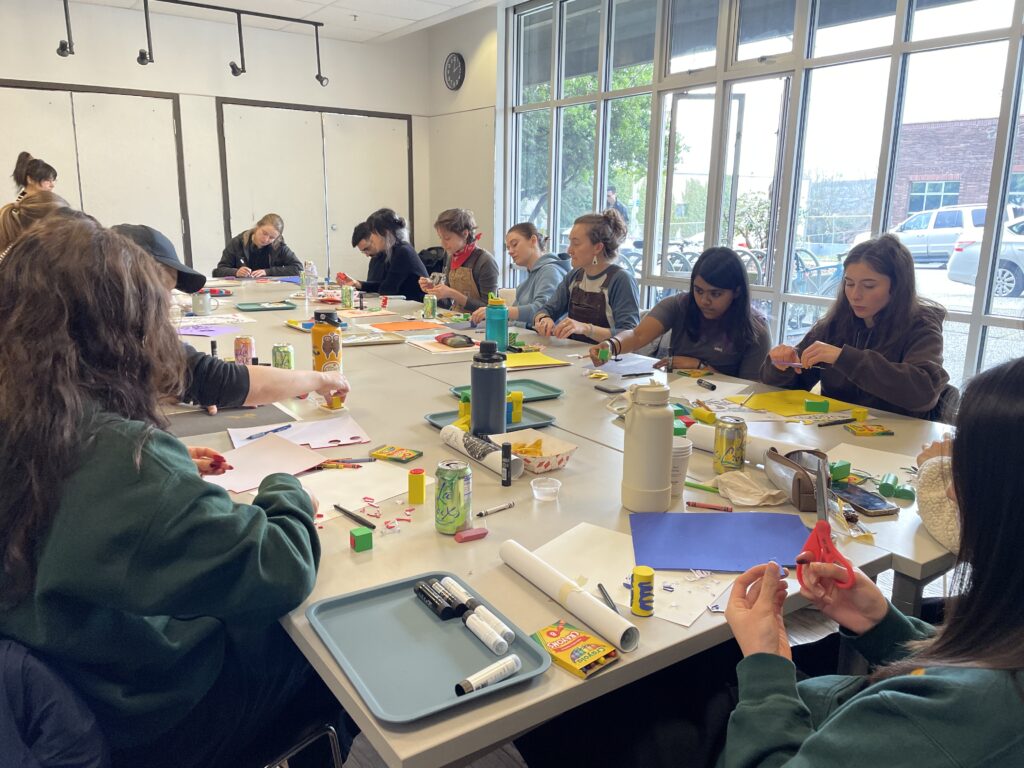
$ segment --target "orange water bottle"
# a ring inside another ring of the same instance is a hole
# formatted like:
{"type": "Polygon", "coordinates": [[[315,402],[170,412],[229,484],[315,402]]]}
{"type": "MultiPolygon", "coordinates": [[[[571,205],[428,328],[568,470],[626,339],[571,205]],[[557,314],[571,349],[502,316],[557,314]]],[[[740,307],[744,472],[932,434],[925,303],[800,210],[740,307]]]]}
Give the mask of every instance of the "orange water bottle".
{"type": "MultiPolygon", "coordinates": [[[[322,372],[342,371],[342,340],[340,328],[341,324],[336,311],[332,310],[314,311],[314,325],[311,332],[312,340],[312,357],[314,370],[322,372]]],[[[340,408],[342,404],[341,397],[334,397],[335,402],[329,402],[328,406],[332,408],[340,408]]]]}

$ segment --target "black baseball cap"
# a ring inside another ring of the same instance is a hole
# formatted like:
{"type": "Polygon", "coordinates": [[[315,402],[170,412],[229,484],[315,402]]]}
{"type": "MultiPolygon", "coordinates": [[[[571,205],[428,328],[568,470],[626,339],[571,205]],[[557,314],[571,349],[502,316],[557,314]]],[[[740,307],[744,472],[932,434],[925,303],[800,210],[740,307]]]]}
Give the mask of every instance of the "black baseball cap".
{"type": "Polygon", "coordinates": [[[188,293],[196,293],[204,287],[207,277],[181,262],[176,253],[174,246],[164,234],[148,226],[132,224],[120,224],[112,227],[113,231],[130,239],[162,264],[174,269],[177,273],[176,289],[188,293]]]}

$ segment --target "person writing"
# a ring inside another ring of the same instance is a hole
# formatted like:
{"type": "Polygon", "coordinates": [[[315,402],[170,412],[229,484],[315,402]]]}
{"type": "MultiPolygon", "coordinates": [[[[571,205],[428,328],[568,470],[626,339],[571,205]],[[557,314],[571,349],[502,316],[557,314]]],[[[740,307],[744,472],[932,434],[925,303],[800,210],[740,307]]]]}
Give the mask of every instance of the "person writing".
{"type": "MultiPolygon", "coordinates": [[[[514,266],[527,270],[527,278],[516,288],[514,305],[508,308],[508,319],[517,325],[532,328],[534,314],[553,294],[568,272],[568,263],[555,255],[544,251],[548,238],[542,235],[531,222],[523,222],[511,227],[505,237],[506,248],[514,266]]],[[[475,325],[485,320],[486,306],[474,311],[471,319],[475,325]]]]}
{"type": "Polygon", "coordinates": [[[297,276],[302,273],[303,265],[285,243],[283,237],[284,223],[281,217],[272,212],[262,217],[253,228],[241,233],[233,238],[224,250],[222,257],[212,274],[217,277],[261,278],[271,276],[297,276]]]}
{"type": "Polygon", "coordinates": [[[346,751],[356,728],[279,623],[279,618],[302,603],[314,586],[321,551],[315,519],[318,504],[292,475],[266,476],[251,503],[235,503],[224,489],[203,480],[184,445],[168,433],[158,403],[180,389],[185,356],[169,317],[170,297],[151,258],[126,239],[82,215],[55,217],[18,240],[0,273],[0,378],[13,383],[0,398],[0,553],[0,633],[39,654],[85,699],[112,749],[113,766],[263,765],[316,721],[336,723],[346,751]],[[82,280],[82,274],[103,275],[103,280],[82,280]]]}
{"type": "Polygon", "coordinates": [[[618,332],[635,328],[639,320],[639,298],[637,285],[628,271],[614,263],[618,255],[618,248],[626,235],[626,225],[617,210],[609,209],[600,214],[587,214],[576,219],[570,233],[568,250],[573,268],[559,285],[554,294],[534,315],[534,327],[540,335],[568,338],[593,344],[605,341],[618,332]]]}
{"type": "Polygon", "coordinates": [[[943,367],[943,307],[917,297],[913,259],[907,248],[894,235],[886,234],[853,247],[843,262],[843,281],[835,303],[795,347],[784,344],[772,348],[759,373],[764,383],[784,388],[809,390],[820,381],[822,395],[864,406],[925,418],[935,409],[950,377],[943,367]]]}
{"type": "MultiPolygon", "coordinates": [[[[266,366],[238,365],[198,351],[190,345],[183,343],[186,358],[187,372],[183,389],[177,396],[181,401],[202,405],[213,415],[218,408],[263,405],[304,395],[314,391],[329,400],[335,396],[345,399],[349,391],[348,380],[338,371],[327,372],[280,369],[266,366]]],[[[145,225],[123,224],[113,227],[114,231],[132,241],[162,265],[163,282],[168,291],[176,289],[186,293],[195,293],[203,288],[206,277],[181,262],[171,241],[160,232],[145,225]]]]}
{"type": "Polygon", "coordinates": [[[358,290],[385,295],[399,295],[413,301],[422,301],[423,291],[420,287],[420,279],[427,277],[426,270],[418,254],[408,241],[408,226],[405,219],[391,209],[383,208],[371,215],[367,221],[369,247],[376,254],[383,254],[386,260],[386,273],[380,281],[347,279],[343,284],[352,285],[358,290]]]}
{"type": "Polygon", "coordinates": [[[21,151],[18,156],[12,177],[19,190],[15,202],[21,202],[24,197],[41,191],[52,192],[57,178],[57,172],[53,167],[41,159],[35,158],[27,151],[21,151]]]}
{"type": "Polygon", "coordinates": [[[419,286],[425,292],[450,302],[453,310],[458,312],[473,311],[487,304],[488,295],[497,291],[499,270],[494,257],[476,244],[480,238],[473,212],[467,209],[456,208],[443,211],[437,218],[434,225],[447,256],[443,273],[443,283],[436,285],[427,277],[419,278],[419,286]]]}
{"type": "Polygon", "coordinates": [[[633,329],[621,331],[608,340],[591,348],[590,355],[596,367],[605,364],[600,356],[601,350],[607,350],[614,356],[644,347],[670,330],[670,357],[660,360],[655,367],[673,369],[704,369],[745,379],[756,379],[771,344],[770,334],[765,320],[751,309],[747,272],[737,254],[728,247],[712,247],[703,252],[693,267],[690,292],[674,294],[662,300],[633,329]]]}

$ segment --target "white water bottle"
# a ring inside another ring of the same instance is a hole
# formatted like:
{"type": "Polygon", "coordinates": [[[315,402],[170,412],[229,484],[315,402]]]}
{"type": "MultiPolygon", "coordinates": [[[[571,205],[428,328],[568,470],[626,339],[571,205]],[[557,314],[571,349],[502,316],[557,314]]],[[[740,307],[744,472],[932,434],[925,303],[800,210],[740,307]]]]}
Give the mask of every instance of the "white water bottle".
{"type": "Polygon", "coordinates": [[[302,279],[304,287],[306,301],[311,302],[315,302],[318,297],[318,276],[315,262],[308,260],[304,264],[302,279]]]}
{"type": "Polygon", "coordinates": [[[665,384],[632,384],[629,395],[630,406],[625,415],[625,431],[622,486],[622,506],[633,512],[666,512],[671,505],[671,471],[673,428],[673,413],[669,403],[670,390],[665,384]]]}

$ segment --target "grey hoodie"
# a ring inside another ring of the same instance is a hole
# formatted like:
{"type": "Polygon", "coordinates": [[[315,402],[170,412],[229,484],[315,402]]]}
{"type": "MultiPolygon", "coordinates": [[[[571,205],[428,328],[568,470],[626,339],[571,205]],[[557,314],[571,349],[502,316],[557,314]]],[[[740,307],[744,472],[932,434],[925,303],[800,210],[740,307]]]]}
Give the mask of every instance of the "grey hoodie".
{"type": "Polygon", "coordinates": [[[532,320],[538,309],[545,304],[568,273],[571,262],[552,253],[548,253],[541,256],[533,267],[529,270],[525,281],[516,288],[515,306],[518,310],[518,320],[515,324],[532,328],[532,320]]]}

